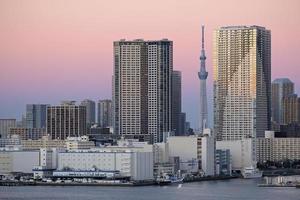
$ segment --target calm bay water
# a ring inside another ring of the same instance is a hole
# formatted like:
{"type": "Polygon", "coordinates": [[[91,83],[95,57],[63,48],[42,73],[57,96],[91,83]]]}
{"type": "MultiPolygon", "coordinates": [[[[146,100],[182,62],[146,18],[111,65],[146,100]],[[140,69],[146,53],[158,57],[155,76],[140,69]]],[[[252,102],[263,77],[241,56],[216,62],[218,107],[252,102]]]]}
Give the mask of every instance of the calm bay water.
{"type": "Polygon", "coordinates": [[[172,186],[166,186],[124,187],[101,187],[97,186],[93,187],[83,186],[64,186],[42,186],[8,187],[0,187],[0,200],[58,200],[107,200],[148,200],[152,199],[161,200],[159,199],[168,200],[170,199],[175,200],[253,200],[300,200],[300,189],[290,188],[263,188],[257,187],[258,180],[231,179],[233,180],[217,181],[212,181],[189,183],[182,184],[182,187],[172,186]]]}

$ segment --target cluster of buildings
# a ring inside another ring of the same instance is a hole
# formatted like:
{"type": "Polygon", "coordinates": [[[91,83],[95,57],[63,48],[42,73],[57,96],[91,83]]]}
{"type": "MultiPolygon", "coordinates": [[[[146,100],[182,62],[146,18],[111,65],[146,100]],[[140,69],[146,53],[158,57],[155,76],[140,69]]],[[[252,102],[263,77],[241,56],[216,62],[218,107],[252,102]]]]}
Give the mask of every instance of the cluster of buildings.
{"type": "Polygon", "coordinates": [[[173,42],[167,39],[148,41],[141,39],[130,41],[122,39],[113,43],[114,61],[112,100],[102,100],[98,102],[97,117],[96,122],[96,105],[94,101],[86,99],[78,105],[73,101],[64,101],[59,105],[34,104],[26,106],[26,113],[21,122],[11,119],[0,119],[0,174],[17,172],[32,173],[36,176],[114,178],[139,181],[151,180],[164,174],[195,174],[205,176],[230,176],[233,171],[240,171],[247,167],[255,166],[257,162],[263,163],[269,161],[279,162],[285,160],[300,160],[300,100],[294,92],[294,84],[288,79],[276,79],[271,84],[271,32],[265,28],[258,26],[232,26],[220,28],[214,31],[213,44],[213,88],[214,92],[213,105],[213,127],[209,127],[207,103],[206,82],[208,75],[205,64],[204,27],[202,27],[202,44],[200,56],[200,69],[198,74],[200,86],[199,97],[199,128],[192,131],[181,106],[181,72],[173,70],[173,42]]]}

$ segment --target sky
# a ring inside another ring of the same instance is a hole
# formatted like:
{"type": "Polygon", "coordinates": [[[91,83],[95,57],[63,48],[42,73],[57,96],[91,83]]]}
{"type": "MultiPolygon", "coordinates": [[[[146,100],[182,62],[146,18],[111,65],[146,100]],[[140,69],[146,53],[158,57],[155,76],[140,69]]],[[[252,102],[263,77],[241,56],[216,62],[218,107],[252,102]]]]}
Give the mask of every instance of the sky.
{"type": "Polygon", "coordinates": [[[182,91],[183,111],[187,113],[187,118],[191,123],[193,127],[197,127],[198,116],[199,84],[198,78],[201,31],[201,24],[205,25],[208,80],[209,115],[212,115],[212,36],[213,30],[221,26],[238,25],[259,25],[271,30],[272,38],[272,78],[288,77],[295,83],[296,91],[300,96],[300,11],[300,0],[190,0],[186,1],[176,0],[62,0],[0,0],[0,118],[15,118],[20,119],[25,110],[25,105],[29,103],[37,103],[58,104],[62,100],[75,100],[79,101],[88,98],[94,100],[111,98],[111,78],[113,70],[113,41],[125,38],[129,40],[140,38],[147,40],[158,40],[166,37],[174,42],[174,69],[182,71],[182,91]]]}

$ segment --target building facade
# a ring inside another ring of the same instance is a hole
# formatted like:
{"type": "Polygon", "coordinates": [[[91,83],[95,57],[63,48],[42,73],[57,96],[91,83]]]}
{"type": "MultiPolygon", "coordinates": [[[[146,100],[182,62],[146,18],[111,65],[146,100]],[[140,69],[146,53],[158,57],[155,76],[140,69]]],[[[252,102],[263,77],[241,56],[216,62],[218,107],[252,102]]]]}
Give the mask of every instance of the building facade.
{"type": "Polygon", "coordinates": [[[46,128],[47,110],[47,106],[49,106],[50,105],[42,104],[27,104],[26,107],[26,128],[46,128]]]}
{"type": "Polygon", "coordinates": [[[300,98],[296,95],[298,94],[292,94],[294,95],[289,95],[282,98],[282,111],[283,119],[282,124],[300,124],[300,98]]]}
{"type": "Polygon", "coordinates": [[[0,175],[5,175],[16,172],[23,173],[32,173],[33,166],[38,165],[39,165],[39,152],[38,150],[34,151],[12,150],[14,151],[0,151],[0,175]]]}
{"type": "Polygon", "coordinates": [[[232,170],[242,170],[245,168],[253,166],[254,168],[256,165],[256,142],[255,138],[244,138],[240,140],[230,140],[216,141],[216,149],[226,149],[230,150],[231,157],[232,161],[232,170]]]}
{"type": "Polygon", "coordinates": [[[179,71],[173,71],[172,74],[172,131],[174,131],[175,135],[184,135],[184,133],[181,127],[182,127],[182,121],[180,117],[182,110],[181,102],[182,97],[181,86],[181,72],[179,71]]]}
{"type": "Polygon", "coordinates": [[[257,138],[256,144],[257,160],[258,162],[263,163],[267,161],[272,161],[276,162],[288,160],[300,160],[300,138],[275,138],[274,136],[274,132],[272,131],[266,131],[265,136],[265,138],[257,138]]]}
{"type": "Polygon", "coordinates": [[[73,171],[89,171],[95,169],[103,171],[119,171],[122,177],[128,177],[132,180],[153,180],[153,152],[140,152],[132,150],[129,148],[121,150],[111,150],[104,148],[96,148],[98,149],[82,150],[75,150],[64,152],[58,152],[58,170],[63,170],[67,168],[73,171]]]}
{"type": "Polygon", "coordinates": [[[66,101],[61,104],[62,105],[56,106],[51,106],[47,107],[47,134],[49,134],[52,138],[53,139],[59,139],[63,140],[67,138],[68,137],[78,137],[82,135],[86,135],[87,128],[86,123],[86,108],[85,106],[81,106],[75,105],[75,101],[66,101]]]}
{"type": "Polygon", "coordinates": [[[49,136],[45,136],[41,139],[35,140],[21,140],[21,145],[23,150],[38,150],[42,148],[51,149],[49,148],[54,148],[61,149],[66,148],[66,144],[65,140],[58,140],[56,139],[52,140],[49,136]]]}
{"type": "Polygon", "coordinates": [[[47,135],[46,130],[45,128],[10,128],[9,133],[10,136],[17,135],[18,135],[21,140],[37,140],[42,138],[42,137],[47,135]]]}
{"type": "Polygon", "coordinates": [[[99,100],[98,103],[98,126],[102,127],[100,128],[112,127],[112,100],[107,99],[105,100],[99,100]]]}
{"type": "Polygon", "coordinates": [[[283,104],[283,98],[294,94],[294,83],[287,78],[277,78],[279,79],[275,79],[272,83],[272,121],[278,124],[282,124],[284,123],[283,104]]]}
{"type": "Polygon", "coordinates": [[[171,88],[173,64],[173,42],[166,39],[158,41],[146,41],[139,39],[138,40],[128,41],[122,40],[114,42],[114,60],[113,93],[113,109],[114,133],[122,135],[127,138],[135,138],[144,141],[148,141],[153,143],[162,141],[163,133],[172,131],[171,118],[171,114],[172,108],[171,103],[171,88]]]}
{"type": "Polygon", "coordinates": [[[216,175],[219,176],[229,176],[233,173],[231,173],[232,169],[231,165],[232,165],[230,150],[228,149],[216,149],[216,175]]]}
{"type": "Polygon", "coordinates": [[[9,133],[9,129],[13,127],[16,127],[16,119],[0,119],[0,138],[7,138],[7,136],[9,133]]]}
{"type": "Polygon", "coordinates": [[[80,105],[86,107],[86,123],[88,127],[93,126],[91,125],[95,124],[96,120],[95,121],[96,113],[96,109],[95,102],[91,100],[87,99],[86,99],[82,101],[80,105]]]}
{"type": "Polygon", "coordinates": [[[217,140],[239,140],[245,137],[253,136],[254,137],[264,137],[264,130],[269,130],[271,125],[270,121],[271,117],[271,32],[263,27],[255,26],[234,26],[232,27],[223,27],[214,31],[213,48],[214,84],[214,130],[216,134],[217,140]]]}

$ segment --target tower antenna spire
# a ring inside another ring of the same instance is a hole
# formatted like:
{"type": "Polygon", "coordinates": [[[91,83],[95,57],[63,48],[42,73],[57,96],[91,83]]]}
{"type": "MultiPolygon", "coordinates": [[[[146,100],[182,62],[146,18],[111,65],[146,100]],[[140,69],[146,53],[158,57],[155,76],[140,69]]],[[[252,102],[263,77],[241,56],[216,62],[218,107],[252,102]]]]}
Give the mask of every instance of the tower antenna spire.
{"type": "Polygon", "coordinates": [[[202,50],[204,50],[204,25],[202,25],[202,50]]]}
{"type": "Polygon", "coordinates": [[[208,73],[206,70],[205,63],[206,59],[204,45],[204,25],[202,25],[202,42],[201,46],[202,46],[200,54],[200,71],[198,72],[198,76],[200,80],[200,99],[199,122],[199,133],[202,134],[204,129],[208,127],[208,121],[207,102],[206,85],[206,81],[208,74],[208,73]]]}

